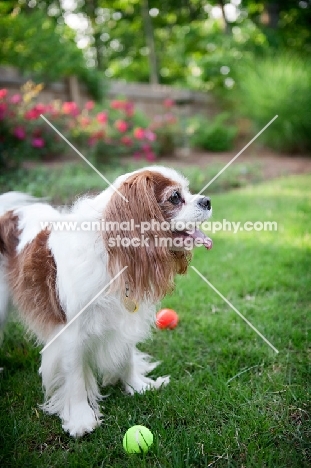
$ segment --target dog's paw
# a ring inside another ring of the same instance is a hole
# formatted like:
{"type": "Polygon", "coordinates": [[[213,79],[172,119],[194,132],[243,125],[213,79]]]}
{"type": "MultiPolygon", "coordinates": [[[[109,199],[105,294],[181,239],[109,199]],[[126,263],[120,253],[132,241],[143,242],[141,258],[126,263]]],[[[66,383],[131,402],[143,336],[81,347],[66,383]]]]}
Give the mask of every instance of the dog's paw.
{"type": "Polygon", "coordinates": [[[125,391],[131,395],[134,395],[135,392],[142,394],[149,390],[158,389],[162,386],[167,386],[170,380],[170,376],[158,377],[156,380],[143,376],[136,378],[129,382],[125,382],[125,391]]]}
{"type": "Polygon", "coordinates": [[[153,388],[157,389],[163,386],[165,386],[169,384],[170,380],[170,376],[165,376],[161,377],[158,377],[154,382],[153,388]]]}
{"type": "Polygon", "coordinates": [[[64,420],[62,426],[64,430],[68,432],[73,437],[80,437],[87,433],[92,432],[95,428],[101,424],[101,420],[96,416],[94,412],[87,403],[81,403],[70,408],[70,416],[68,420],[64,420]]]}

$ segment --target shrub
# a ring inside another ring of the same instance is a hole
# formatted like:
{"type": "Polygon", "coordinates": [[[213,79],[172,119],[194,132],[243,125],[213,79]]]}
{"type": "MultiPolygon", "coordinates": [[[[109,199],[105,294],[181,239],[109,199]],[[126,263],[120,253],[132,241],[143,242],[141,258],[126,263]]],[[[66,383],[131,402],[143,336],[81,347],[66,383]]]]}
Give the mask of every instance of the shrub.
{"type": "Polygon", "coordinates": [[[160,156],[173,155],[175,151],[176,147],[180,145],[181,128],[181,124],[180,119],[176,116],[177,111],[175,107],[175,101],[170,99],[166,99],[163,103],[163,113],[154,116],[151,126],[152,130],[156,133],[157,137],[157,151],[160,156]]]}
{"type": "Polygon", "coordinates": [[[245,66],[240,72],[236,97],[237,107],[244,116],[250,118],[254,125],[256,131],[261,130],[275,115],[279,116],[263,133],[260,138],[266,144],[272,148],[280,151],[295,152],[307,151],[311,149],[311,134],[310,130],[311,114],[311,89],[310,85],[311,65],[309,61],[296,57],[283,54],[279,56],[258,59],[255,66],[245,66]]]}
{"type": "Polygon", "coordinates": [[[212,122],[202,116],[189,120],[188,131],[190,135],[190,142],[191,146],[210,151],[226,151],[232,149],[235,137],[237,133],[237,129],[235,126],[228,124],[228,113],[221,113],[212,122]]]}
{"type": "Polygon", "coordinates": [[[68,152],[70,146],[40,117],[41,113],[74,145],[82,151],[86,151],[87,156],[95,162],[104,162],[114,157],[122,155],[132,155],[136,159],[145,159],[151,162],[155,160],[157,147],[156,136],[147,119],[144,126],[135,124],[142,121],[140,115],[137,119],[133,102],[122,100],[114,100],[107,108],[97,107],[93,101],[88,101],[81,110],[75,102],[67,102],[55,101],[48,104],[44,104],[36,101],[42,86],[28,83],[22,88],[22,94],[9,96],[6,89],[0,90],[0,119],[2,129],[0,139],[0,164],[4,167],[15,167],[20,162],[26,159],[44,159],[57,157],[68,152]]]}

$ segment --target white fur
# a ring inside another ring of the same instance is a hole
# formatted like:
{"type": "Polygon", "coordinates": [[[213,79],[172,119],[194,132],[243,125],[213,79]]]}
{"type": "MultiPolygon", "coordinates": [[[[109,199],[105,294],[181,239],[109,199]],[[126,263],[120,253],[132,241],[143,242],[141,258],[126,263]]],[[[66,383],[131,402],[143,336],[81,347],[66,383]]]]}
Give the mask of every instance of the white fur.
{"type": "MultiPolygon", "coordinates": [[[[19,192],[12,191],[0,195],[0,217],[8,211],[13,210],[19,208],[23,206],[32,205],[40,201],[34,197],[30,195],[19,192]]],[[[6,259],[0,254],[0,329],[4,325],[6,318],[8,310],[9,298],[9,288],[7,283],[6,272],[6,259]]]]}
{"type": "MultiPolygon", "coordinates": [[[[142,303],[136,313],[130,313],[123,304],[122,298],[124,291],[114,294],[103,293],[43,352],[40,370],[46,397],[43,409],[50,414],[58,414],[62,420],[63,428],[73,436],[80,436],[91,431],[100,424],[101,414],[99,404],[101,397],[98,385],[99,378],[103,386],[121,381],[127,393],[131,394],[161,387],[169,382],[169,376],[154,379],[145,376],[159,364],[151,361],[150,357],[137,350],[136,345],[148,337],[154,323],[156,309],[154,304],[142,303]]],[[[111,281],[107,271],[107,254],[99,231],[74,231],[69,232],[51,231],[49,238],[49,246],[57,267],[57,288],[61,305],[66,314],[68,322],[111,281]]],[[[22,232],[19,240],[18,253],[40,233],[40,221],[57,220],[75,221],[92,220],[101,220],[104,208],[114,191],[110,187],[95,198],[82,198],[73,207],[69,213],[58,211],[45,204],[39,203],[28,205],[29,197],[21,194],[5,198],[0,198],[0,207],[4,211],[17,204],[16,213],[19,217],[19,228],[22,232]]],[[[172,179],[182,186],[182,192],[186,202],[177,218],[186,221],[202,221],[208,217],[191,199],[186,179],[171,169],[158,166],[153,166],[146,169],[155,170],[172,179]]],[[[6,307],[8,289],[4,277],[5,264],[3,259],[0,274],[0,310],[6,307]]],[[[46,345],[63,327],[58,325],[50,336],[39,335],[38,339],[46,345]]],[[[129,174],[118,177],[114,185],[118,189],[129,174]]]]}

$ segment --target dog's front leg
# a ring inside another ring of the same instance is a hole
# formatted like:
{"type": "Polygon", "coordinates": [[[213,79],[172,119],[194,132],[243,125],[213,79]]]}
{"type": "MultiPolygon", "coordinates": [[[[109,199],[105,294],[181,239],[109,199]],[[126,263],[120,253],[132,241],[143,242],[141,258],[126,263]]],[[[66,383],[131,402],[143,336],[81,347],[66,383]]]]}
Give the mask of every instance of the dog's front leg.
{"type": "Polygon", "coordinates": [[[121,379],[124,384],[126,392],[132,395],[136,392],[139,393],[143,393],[148,390],[157,389],[168,384],[170,379],[169,376],[159,377],[155,380],[145,375],[150,372],[160,363],[156,362],[151,362],[151,357],[148,355],[134,348],[131,353],[127,364],[124,369],[121,379]]]}
{"type": "Polygon", "coordinates": [[[90,406],[88,401],[87,382],[87,373],[90,371],[84,367],[83,360],[83,351],[81,346],[75,342],[67,343],[65,347],[66,351],[63,357],[63,365],[65,380],[64,385],[65,389],[64,396],[64,408],[61,414],[62,424],[63,429],[69,432],[71,436],[78,437],[90,432],[101,423],[98,415],[90,406]]]}
{"type": "Polygon", "coordinates": [[[64,430],[68,431],[71,436],[78,437],[91,431],[100,424],[100,414],[97,405],[96,399],[99,395],[95,378],[90,369],[85,361],[83,341],[78,338],[79,334],[78,324],[74,323],[64,332],[43,352],[41,370],[43,385],[46,391],[47,402],[43,405],[43,409],[51,414],[58,414],[62,420],[62,426],[64,430]],[[93,406],[93,410],[89,403],[93,406]]]}

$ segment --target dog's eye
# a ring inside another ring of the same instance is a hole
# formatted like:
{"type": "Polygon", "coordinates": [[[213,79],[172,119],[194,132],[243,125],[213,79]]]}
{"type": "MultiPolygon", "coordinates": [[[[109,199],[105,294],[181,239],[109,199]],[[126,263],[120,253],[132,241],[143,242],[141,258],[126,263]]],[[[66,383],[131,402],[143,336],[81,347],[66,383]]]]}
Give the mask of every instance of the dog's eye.
{"type": "Polygon", "coordinates": [[[172,195],[169,197],[168,201],[172,203],[174,205],[178,205],[181,201],[181,196],[179,192],[178,191],[174,191],[172,195]]]}

